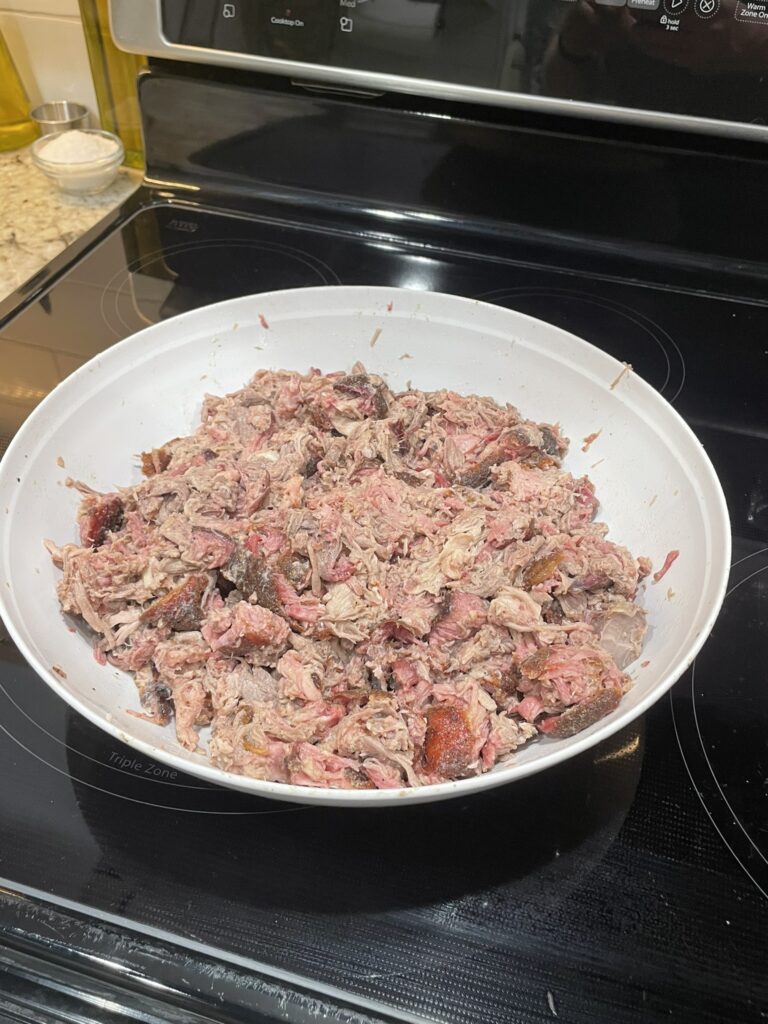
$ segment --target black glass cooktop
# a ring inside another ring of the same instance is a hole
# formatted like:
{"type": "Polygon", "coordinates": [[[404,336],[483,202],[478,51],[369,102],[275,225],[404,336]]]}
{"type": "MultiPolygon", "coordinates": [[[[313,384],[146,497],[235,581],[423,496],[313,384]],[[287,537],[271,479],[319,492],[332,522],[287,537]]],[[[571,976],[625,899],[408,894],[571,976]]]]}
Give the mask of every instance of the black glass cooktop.
{"type": "Polygon", "coordinates": [[[8,439],[40,398],[61,378],[102,348],[152,322],[230,296],[276,288],[341,283],[385,284],[470,295],[519,309],[564,326],[630,363],[684,415],[705,442],[723,482],[734,524],[734,564],[731,589],[713,635],[690,673],[640,722],[593,751],[535,778],[467,800],[407,809],[343,811],[281,805],[214,788],[137,758],[53,697],[0,632],[0,883],[9,893],[44,894],[51,902],[179,945],[178,954],[162,961],[179,992],[185,988],[183,949],[204,949],[215,960],[301,979],[307,987],[335,992],[371,1019],[501,1023],[559,1020],[574,1022],[687,1021],[705,1024],[758,1022],[768,1013],[765,944],[768,922],[768,714],[766,695],[768,568],[768,304],[691,291],[592,277],[584,271],[526,266],[511,258],[412,246],[392,234],[386,239],[226,215],[180,204],[146,207],[103,241],[1,332],[0,434],[8,439]]]}

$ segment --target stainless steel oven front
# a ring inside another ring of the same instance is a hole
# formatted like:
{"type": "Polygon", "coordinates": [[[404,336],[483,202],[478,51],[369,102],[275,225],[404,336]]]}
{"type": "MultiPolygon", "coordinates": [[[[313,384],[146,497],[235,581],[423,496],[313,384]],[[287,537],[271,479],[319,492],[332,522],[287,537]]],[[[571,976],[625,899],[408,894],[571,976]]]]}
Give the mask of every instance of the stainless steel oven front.
{"type": "Polygon", "coordinates": [[[768,100],[768,0],[487,0],[250,0],[111,0],[112,30],[119,47],[157,57],[230,66],[283,75],[319,84],[378,92],[396,92],[718,134],[767,138],[768,100]]]}

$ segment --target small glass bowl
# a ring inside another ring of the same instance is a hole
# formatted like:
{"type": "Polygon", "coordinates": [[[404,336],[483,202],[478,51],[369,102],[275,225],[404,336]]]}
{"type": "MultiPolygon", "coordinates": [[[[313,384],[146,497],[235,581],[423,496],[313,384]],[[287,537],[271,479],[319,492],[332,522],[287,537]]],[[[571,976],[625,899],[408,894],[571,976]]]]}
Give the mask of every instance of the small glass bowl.
{"type": "Polygon", "coordinates": [[[86,195],[101,192],[112,184],[124,159],[124,148],[120,139],[112,133],[95,129],[78,129],[86,134],[98,135],[112,141],[117,145],[114,153],[94,161],[63,163],[46,160],[44,154],[45,147],[63,132],[43,136],[33,143],[31,147],[32,162],[45,173],[62,191],[72,194],[86,195]]]}

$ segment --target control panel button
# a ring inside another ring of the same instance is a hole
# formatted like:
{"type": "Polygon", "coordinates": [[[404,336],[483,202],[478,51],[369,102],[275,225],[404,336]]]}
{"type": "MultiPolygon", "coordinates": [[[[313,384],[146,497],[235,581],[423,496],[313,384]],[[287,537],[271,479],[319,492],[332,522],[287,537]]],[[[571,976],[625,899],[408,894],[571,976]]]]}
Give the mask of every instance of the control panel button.
{"type": "Polygon", "coordinates": [[[714,16],[717,12],[719,8],[719,0],[694,0],[694,11],[701,19],[708,19],[714,16]]]}
{"type": "Polygon", "coordinates": [[[664,0],[664,9],[671,17],[676,17],[684,13],[688,6],[689,0],[664,0]]]}
{"type": "Polygon", "coordinates": [[[628,0],[628,8],[654,11],[658,9],[660,5],[660,0],[628,0]]]}
{"type": "Polygon", "coordinates": [[[233,3],[224,3],[222,9],[222,16],[226,19],[234,19],[237,15],[236,5],[233,3]]]}

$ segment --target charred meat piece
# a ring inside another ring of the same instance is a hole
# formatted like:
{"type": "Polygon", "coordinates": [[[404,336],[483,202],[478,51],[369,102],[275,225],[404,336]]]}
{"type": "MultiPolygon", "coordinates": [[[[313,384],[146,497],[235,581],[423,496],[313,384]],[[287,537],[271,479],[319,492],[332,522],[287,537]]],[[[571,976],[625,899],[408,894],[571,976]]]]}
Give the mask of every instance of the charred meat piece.
{"type": "Polygon", "coordinates": [[[557,460],[547,455],[541,449],[534,448],[523,451],[519,460],[524,466],[540,469],[550,469],[558,465],[557,460]]]}
{"type": "Polygon", "coordinates": [[[559,464],[560,458],[565,450],[565,445],[560,444],[553,429],[544,425],[539,426],[530,423],[518,425],[510,431],[510,439],[517,445],[517,452],[511,456],[519,461],[542,468],[549,468],[559,464]]]}
{"type": "Polygon", "coordinates": [[[542,613],[543,621],[550,625],[561,625],[565,618],[562,606],[558,601],[553,601],[543,608],[542,613]]]}
{"type": "Polygon", "coordinates": [[[497,677],[489,676],[483,678],[483,684],[487,686],[490,685],[495,693],[507,697],[514,697],[518,690],[522,677],[519,667],[513,665],[508,671],[500,671],[497,677]]]}
{"type": "Polygon", "coordinates": [[[255,597],[258,604],[274,612],[280,613],[281,609],[276,591],[273,571],[265,559],[250,552],[245,546],[238,546],[233,554],[222,570],[222,575],[233,583],[246,600],[255,597]]]}
{"type": "Polygon", "coordinates": [[[369,377],[365,374],[349,374],[342,377],[339,381],[335,382],[333,386],[335,390],[341,393],[355,397],[368,397],[372,392],[374,387],[369,377]]]}
{"type": "Polygon", "coordinates": [[[321,460],[319,456],[315,456],[313,455],[308,458],[303,467],[302,474],[305,479],[309,479],[315,475],[321,460]]]}
{"type": "Polygon", "coordinates": [[[366,374],[351,374],[343,377],[333,385],[334,390],[342,394],[356,398],[361,398],[366,400],[365,406],[375,418],[382,419],[387,416],[388,406],[383,391],[383,386],[374,384],[366,374]]]}
{"type": "Polygon", "coordinates": [[[307,586],[310,574],[309,561],[302,556],[280,552],[269,558],[254,553],[240,544],[222,570],[223,577],[234,585],[246,599],[254,599],[260,605],[278,614],[283,614],[284,610],[280,595],[280,580],[283,576],[293,588],[303,589],[307,586]]]}
{"type": "Polygon", "coordinates": [[[427,772],[438,774],[448,778],[457,778],[466,772],[472,756],[473,738],[465,712],[456,706],[441,705],[429,708],[426,715],[427,723],[424,744],[424,766],[427,772]]]}
{"type": "Polygon", "coordinates": [[[177,632],[194,630],[199,626],[202,618],[201,600],[208,583],[208,576],[200,574],[190,576],[182,583],[151,604],[141,615],[141,621],[151,625],[166,625],[177,632]]]}
{"type": "Polygon", "coordinates": [[[245,598],[249,598],[255,589],[257,569],[261,560],[242,545],[238,545],[228,561],[220,570],[220,574],[242,593],[245,598]]]}
{"type": "Polygon", "coordinates": [[[274,575],[266,563],[259,559],[255,559],[257,564],[252,573],[248,575],[246,585],[250,587],[250,596],[254,596],[259,605],[273,612],[281,613],[281,606],[277,593],[274,575]]]}
{"type": "Polygon", "coordinates": [[[541,448],[548,456],[559,456],[563,454],[565,450],[565,445],[561,446],[553,430],[549,427],[541,424],[540,429],[542,436],[542,441],[541,448]]]}
{"type": "Polygon", "coordinates": [[[526,658],[520,665],[520,673],[530,679],[537,679],[541,677],[546,669],[550,652],[549,648],[545,646],[526,658]]]}
{"type": "Polygon", "coordinates": [[[523,573],[523,585],[525,589],[529,590],[533,587],[550,579],[564,558],[562,551],[556,551],[548,555],[534,561],[527,567],[523,573]]]}
{"type": "Polygon", "coordinates": [[[467,469],[458,479],[459,484],[474,488],[483,488],[490,482],[492,468],[506,461],[516,461],[527,466],[544,469],[551,468],[559,464],[559,450],[556,439],[551,430],[548,431],[549,442],[544,440],[544,434],[533,427],[518,426],[509,431],[487,448],[483,457],[467,469]],[[549,451],[554,447],[554,452],[549,451]]]}
{"type": "Polygon", "coordinates": [[[104,543],[108,535],[121,529],[124,519],[124,508],[123,503],[117,495],[108,495],[99,498],[88,505],[87,510],[82,513],[80,520],[80,540],[83,547],[98,548],[104,543]]]}
{"type": "Polygon", "coordinates": [[[306,588],[311,570],[309,561],[301,556],[295,555],[291,558],[285,558],[281,564],[280,568],[287,581],[297,590],[301,590],[306,588]]]}
{"type": "Polygon", "coordinates": [[[487,456],[476,463],[459,477],[458,483],[463,486],[475,488],[481,488],[487,485],[491,477],[491,469],[505,459],[503,453],[500,452],[495,454],[487,456]]]}
{"type": "Polygon", "coordinates": [[[173,696],[169,687],[156,680],[147,685],[140,693],[140,702],[145,714],[156,724],[165,725],[172,719],[174,712],[173,696]]]}
{"type": "Polygon", "coordinates": [[[140,456],[142,471],[145,477],[150,477],[165,471],[171,463],[171,455],[165,447],[160,447],[147,452],[142,452],[140,456]]]}
{"type": "Polygon", "coordinates": [[[225,577],[220,570],[217,573],[215,585],[222,598],[228,597],[236,588],[235,583],[225,577]]]}
{"type": "Polygon", "coordinates": [[[568,738],[585,729],[615,710],[619,705],[622,694],[620,687],[612,687],[581,703],[568,708],[560,715],[551,717],[537,724],[541,732],[559,739],[568,738]]]}

